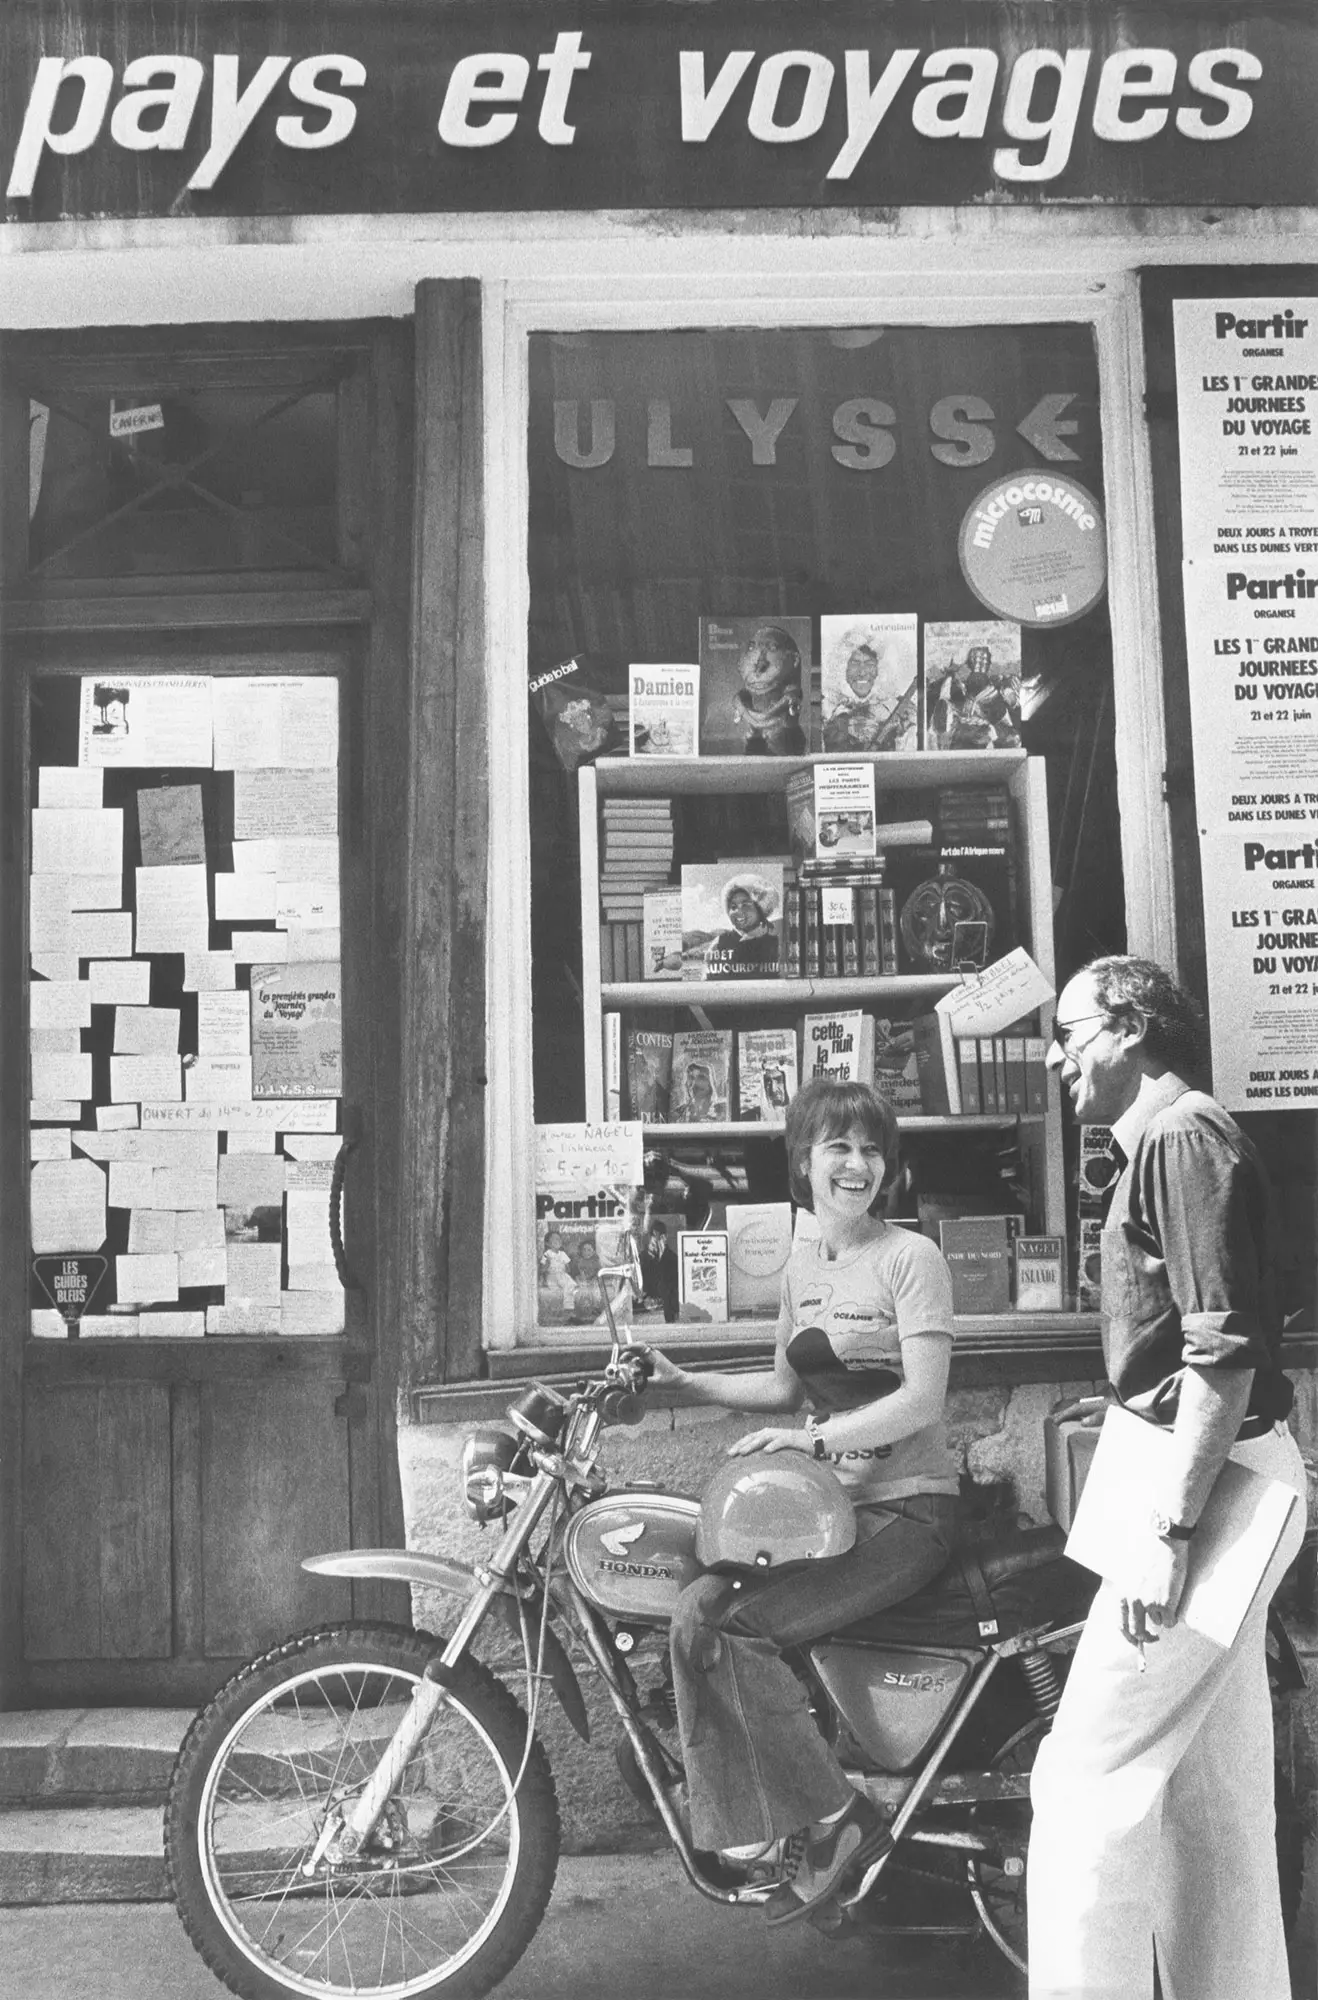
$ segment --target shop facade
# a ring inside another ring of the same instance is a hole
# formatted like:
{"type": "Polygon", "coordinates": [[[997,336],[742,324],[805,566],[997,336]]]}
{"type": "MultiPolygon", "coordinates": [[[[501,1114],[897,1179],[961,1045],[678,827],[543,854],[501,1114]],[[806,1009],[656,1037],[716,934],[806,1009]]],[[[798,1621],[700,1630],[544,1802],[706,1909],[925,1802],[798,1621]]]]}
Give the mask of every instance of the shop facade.
{"type": "MultiPolygon", "coordinates": [[[[465,1551],[454,1475],[464,1425],[502,1410],[512,1378],[567,1376],[600,1350],[595,1312],[551,1276],[535,1129],[613,1113],[603,1024],[672,1026],[625,952],[633,905],[598,900],[611,802],[677,801],[670,866],[784,848],[782,767],[627,777],[627,666],[695,659],[703,620],[780,622],[820,656],[848,619],[964,654],[974,626],[997,625],[1025,692],[1017,740],[960,767],[896,754],[881,819],[919,818],[936,791],[1001,791],[1017,871],[1008,932],[1058,984],[1095,951],[1133,949],[1178,967],[1211,1006],[1215,1063],[1304,1072],[1298,1108],[1247,1112],[1277,1178],[1301,1443],[1318,1445],[1313,1079],[1294,993],[1231,1009],[1217,909],[1259,823],[1206,826],[1201,651],[1242,628],[1208,623],[1182,564],[1205,513],[1185,489],[1189,334],[1217,310],[1272,329],[1236,342],[1280,349],[1318,287],[1318,190],[1299,142],[1318,53],[1302,8],[1122,12],[1080,5],[840,8],[825,21],[783,7],[559,18],[531,10],[178,7],[10,8],[3,34],[3,327],[4,1163],[0,1179],[0,1697],[7,1703],[196,1699],[255,1648],[318,1615],[400,1609],[299,1575],[297,1557],[328,1545],[414,1539],[465,1551]],[[1064,514],[1051,580],[1022,609],[974,540],[974,512],[1064,514]],[[605,740],[574,749],[553,693],[578,676],[605,740]],[[252,1028],[256,971],[302,1009],[284,1040],[252,1028]],[[71,1257],[89,1293],[76,1340],[43,1281],[71,1257]],[[342,1261],[326,1238],[336,1161],[343,1199],[342,1261]]],[[[1037,1120],[912,1114],[910,1202],[1002,1182],[1036,1234],[1067,1240],[1062,1309],[973,1315],[959,1323],[951,1413],[968,1474],[1000,1505],[1044,1518],[1042,1416],[1102,1374],[1097,1315],[1081,1292],[1081,1143],[1054,1101],[1037,1120]]],[[[656,1209],[692,1227],[785,1199],[780,1142],[727,1111],[712,1134],[646,1131],[656,1209]]],[[[894,1041],[935,988],[909,968],[734,1012],[710,1002],[687,1028],[793,1030],[807,1012],[866,1010],[894,1041]]],[[[726,1424],[660,1410],[618,1444],[620,1465],[690,1487],[724,1447],[726,1424]]],[[[694,1361],[765,1351],[765,1311],[653,1321],[694,1361]]],[[[1283,578],[1304,561],[1303,482],[1290,541],[1218,534],[1221,574],[1283,578]]],[[[1303,879],[1305,717],[1292,778],[1227,811],[1292,812],[1276,880],[1303,879]]],[[[1249,923],[1249,978],[1297,985],[1303,921],[1249,923]]],[[[626,1822],[627,1805],[571,1777],[577,1838],[626,1822]]],[[[1249,374],[1302,376],[1308,363],[1250,358],[1249,374]]]]}

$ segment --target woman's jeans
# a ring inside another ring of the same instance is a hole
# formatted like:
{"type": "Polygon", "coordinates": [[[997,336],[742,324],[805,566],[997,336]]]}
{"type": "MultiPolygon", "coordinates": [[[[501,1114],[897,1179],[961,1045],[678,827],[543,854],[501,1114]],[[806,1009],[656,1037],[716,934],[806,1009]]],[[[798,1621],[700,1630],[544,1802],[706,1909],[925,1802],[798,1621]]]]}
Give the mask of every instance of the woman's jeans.
{"type": "Polygon", "coordinates": [[[704,1849],[727,1849],[777,1839],[844,1809],[856,1795],[809,1713],[805,1688],[780,1656],[780,1649],[830,1633],[912,1595],[941,1571],[951,1555],[955,1498],[932,1493],[857,1510],[857,1543],[843,1555],[809,1563],[779,1580],[747,1580],[739,1590],[725,1575],[705,1574],[683,1589],[673,1618],[671,1650],[678,1719],[688,1785],[693,1844],[704,1849]]]}

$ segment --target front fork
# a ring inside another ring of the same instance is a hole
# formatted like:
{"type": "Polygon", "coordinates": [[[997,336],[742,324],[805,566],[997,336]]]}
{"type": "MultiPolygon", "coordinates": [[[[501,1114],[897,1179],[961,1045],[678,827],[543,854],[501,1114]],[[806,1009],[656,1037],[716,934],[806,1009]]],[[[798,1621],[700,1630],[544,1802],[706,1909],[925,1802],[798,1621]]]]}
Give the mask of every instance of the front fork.
{"type": "Polygon", "coordinates": [[[562,1480],[556,1473],[538,1470],[487,1565],[476,1570],[479,1587],[468,1602],[433,1674],[428,1670],[414,1690],[406,1712],[367,1783],[337,1824],[329,1818],[303,1871],[312,1874],[333,1841],[344,1858],[357,1855],[370,1836],[447,1695],[447,1674],[458,1664],[498,1594],[512,1588],[517,1563],[562,1480]]]}

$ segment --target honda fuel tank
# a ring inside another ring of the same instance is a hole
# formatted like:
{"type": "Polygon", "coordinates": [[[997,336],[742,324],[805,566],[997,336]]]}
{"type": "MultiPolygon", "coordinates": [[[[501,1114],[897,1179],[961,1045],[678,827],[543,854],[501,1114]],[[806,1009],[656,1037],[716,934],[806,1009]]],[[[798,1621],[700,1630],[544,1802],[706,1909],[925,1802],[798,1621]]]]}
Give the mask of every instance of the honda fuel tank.
{"type": "Polygon", "coordinates": [[[571,1519],[564,1537],[565,1560],[572,1580],[590,1602],[608,1616],[641,1623],[662,1624],[671,1620],[680,1591],[698,1572],[693,1543],[700,1506],[696,1499],[654,1491],[615,1493],[587,1504],[571,1519]]]}

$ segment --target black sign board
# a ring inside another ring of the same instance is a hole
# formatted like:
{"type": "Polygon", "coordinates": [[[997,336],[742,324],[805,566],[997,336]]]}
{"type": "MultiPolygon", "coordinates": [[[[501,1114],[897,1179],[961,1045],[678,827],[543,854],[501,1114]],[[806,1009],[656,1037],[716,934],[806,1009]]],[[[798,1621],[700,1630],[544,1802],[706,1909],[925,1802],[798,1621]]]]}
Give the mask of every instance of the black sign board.
{"type": "Polygon", "coordinates": [[[700,8],[679,0],[407,0],[369,7],[339,0],[160,0],[150,5],[100,0],[9,0],[0,11],[0,169],[9,220],[564,210],[858,208],[984,203],[1300,205],[1318,201],[1318,151],[1310,141],[1318,72],[1318,22],[1312,0],[1113,5],[1105,0],[795,0],[723,0],[700,8]]]}
{"type": "Polygon", "coordinates": [[[42,1255],[33,1259],[33,1270],[39,1284],[69,1326],[73,1328],[89,1308],[108,1268],[108,1259],[99,1255],[42,1255]]]}

